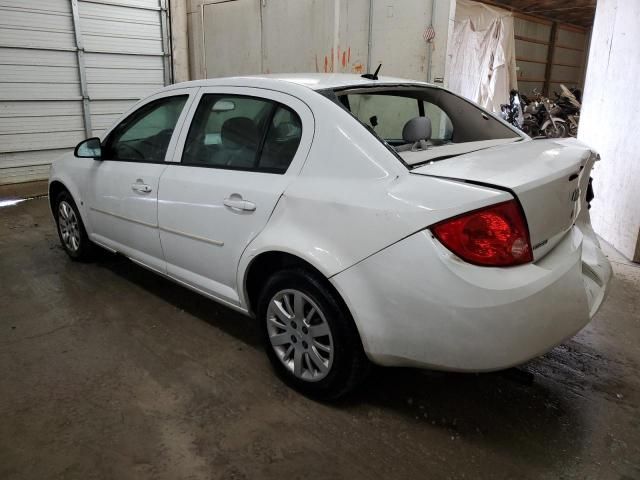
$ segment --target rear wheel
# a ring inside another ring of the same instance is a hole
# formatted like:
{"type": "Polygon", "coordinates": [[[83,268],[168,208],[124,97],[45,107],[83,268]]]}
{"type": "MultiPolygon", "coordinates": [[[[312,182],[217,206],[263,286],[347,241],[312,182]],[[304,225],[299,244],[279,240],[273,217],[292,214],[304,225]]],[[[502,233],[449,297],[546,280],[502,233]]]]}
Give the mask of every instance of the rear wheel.
{"type": "Polygon", "coordinates": [[[556,121],[554,126],[554,122],[550,122],[544,130],[545,136],[548,138],[561,138],[567,136],[567,127],[564,122],[556,121]]]}
{"type": "Polygon", "coordinates": [[[81,261],[87,261],[93,258],[94,250],[94,245],[89,239],[76,205],[72,197],[67,191],[63,191],[57,196],[55,204],[55,216],[58,233],[62,246],[71,259],[81,261]]]}
{"type": "Polygon", "coordinates": [[[349,313],[337,296],[326,284],[326,279],[304,269],[293,269],[278,272],[271,277],[263,289],[258,306],[258,317],[262,325],[263,336],[267,354],[276,372],[287,384],[309,396],[326,400],[335,399],[346,394],[355,388],[368,371],[368,363],[355,325],[349,313]]]}

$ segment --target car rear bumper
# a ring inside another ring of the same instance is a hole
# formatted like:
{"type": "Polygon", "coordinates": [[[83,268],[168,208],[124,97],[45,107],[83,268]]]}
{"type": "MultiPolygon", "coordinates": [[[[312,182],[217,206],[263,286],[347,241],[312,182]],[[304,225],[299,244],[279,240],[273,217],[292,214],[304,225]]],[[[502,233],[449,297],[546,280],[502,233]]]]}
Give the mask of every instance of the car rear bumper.
{"type": "Polygon", "coordinates": [[[426,230],[412,235],[331,278],[333,283],[345,300],[359,329],[365,349],[371,360],[378,364],[410,366],[459,371],[484,371],[497,370],[517,365],[542,354],[576,333],[589,322],[605,299],[612,272],[610,264],[602,252],[590,225],[575,225],[551,252],[535,263],[509,268],[489,268],[470,265],[460,260],[445,248],[426,230]]]}

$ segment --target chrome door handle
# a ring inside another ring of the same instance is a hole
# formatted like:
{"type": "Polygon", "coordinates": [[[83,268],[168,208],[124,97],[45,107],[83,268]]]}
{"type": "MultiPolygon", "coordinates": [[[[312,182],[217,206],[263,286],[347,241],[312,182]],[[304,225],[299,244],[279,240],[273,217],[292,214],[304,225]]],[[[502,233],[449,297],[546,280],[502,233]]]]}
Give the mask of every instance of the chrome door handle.
{"type": "Polygon", "coordinates": [[[141,193],[149,193],[152,191],[152,187],[146,184],[144,184],[139,182],[137,183],[132,184],[131,188],[135,191],[141,193]]]}
{"type": "Polygon", "coordinates": [[[245,211],[256,211],[256,206],[253,202],[247,201],[242,199],[242,197],[236,196],[230,196],[232,197],[225,198],[223,202],[225,206],[233,209],[245,211]]]}

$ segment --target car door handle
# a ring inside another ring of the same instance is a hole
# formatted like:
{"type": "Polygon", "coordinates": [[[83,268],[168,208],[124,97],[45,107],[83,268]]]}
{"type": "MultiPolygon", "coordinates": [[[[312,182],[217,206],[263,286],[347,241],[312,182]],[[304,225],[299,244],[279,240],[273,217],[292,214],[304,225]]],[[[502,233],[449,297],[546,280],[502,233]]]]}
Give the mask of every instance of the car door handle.
{"type": "Polygon", "coordinates": [[[150,193],[152,190],[151,186],[150,186],[146,184],[139,183],[135,183],[130,187],[135,191],[141,193],[150,193]]]}
{"type": "Polygon", "coordinates": [[[238,196],[232,196],[224,199],[223,203],[226,206],[233,209],[247,211],[256,211],[256,205],[252,202],[245,200],[238,196]]]}

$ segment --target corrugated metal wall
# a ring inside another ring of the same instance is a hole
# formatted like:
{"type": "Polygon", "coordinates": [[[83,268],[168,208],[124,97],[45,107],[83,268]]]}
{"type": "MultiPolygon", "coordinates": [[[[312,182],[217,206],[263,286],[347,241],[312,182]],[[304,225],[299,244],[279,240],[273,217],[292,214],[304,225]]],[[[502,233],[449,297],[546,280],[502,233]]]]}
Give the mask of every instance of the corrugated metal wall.
{"type": "Polygon", "coordinates": [[[369,59],[373,69],[382,62],[382,74],[424,80],[442,81],[445,71],[448,31],[452,24],[450,18],[455,0],[435,0],[434,9],[430,0],[324,0],[188,0],[189,61],[191,78],[210,78],[240,73],[327,72],[366,73],[369,59]],[[437,35],[430,44],[426,43],[423,34],[431,23],[437,35]],[[243,48],[230,49],[222,39],[229,39],[243,48]],[[371,26],[371,43],[369,32],[371,26]]]}
{"type": "Polygon", "coordinates": [[[553,29],[553,22],[531,17],[519,16],[515,14],[514,25],[518,74],[518,87],[521,93],[530,94],[534,89],[542,93],[547,87],[549,95],[553,98],[553,92],[560,92],[560,83],[568,87],[582,87],[586,61],[586,50],[589,38],[588,33],[577,27],[558,24],[553,29]]]}
{"type": "Polygon", "coordinates": [[[170,62],[164,51],[169,52],[165,0],[0,0],[0,184],[46,179],[52,159],[73,147],[88,135],[99,136],[112,121],[138,99],[170,82],[170,62]]]}

